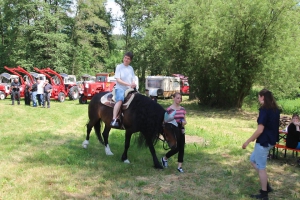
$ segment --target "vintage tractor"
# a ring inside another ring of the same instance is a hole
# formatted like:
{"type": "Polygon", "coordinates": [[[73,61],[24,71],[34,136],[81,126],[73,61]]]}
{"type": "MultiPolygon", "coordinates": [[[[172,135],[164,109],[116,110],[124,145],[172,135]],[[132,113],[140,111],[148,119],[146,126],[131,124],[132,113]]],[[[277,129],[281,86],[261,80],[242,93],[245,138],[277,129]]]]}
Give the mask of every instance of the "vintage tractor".
{"type": "Polygon", "coordinates": [[[4,100],[9,94],[10,96],[10,85],[12,81],[16,78],[20,78],[16,75],[12,75],[8,73],[7,73],[3,72],[5,73],[0,74],[0,100],[4,100]]]}
{"type": "Polygon", "coordinates": [[[76,76],[74,75],[69,75],[64,73],[60,73],[60,74],[63,78],[65,87],[65,90],[68,91],[68,95],[70,100],[75,100],[79,98],[79,88],[76,81],[76,76]]]}
{"type": "Polygon", "coordinates": [[[17,68],[9,68],[6,66],[4,66],[5,69],[11,73],[17,76],[21,85],[20,90],[20,96],[21,98],[25,96],[24,92],[25,90],[25,85],[24,80],[22,76],[23,75],[21,75],[17,72],[17,68]]]}
{"type": "Polygon", "coordinates": [[[51,84],[53,88],[51,94],[50,98],[57,100],[64,103],[66,95],[68,94],[65,89],[65,86],[64,86],[62,77],[57,73],[49,68],[43,69],[39,69],[35,67],[34,70],[38,72],[39,73],[43,74],[49,79],[50,83],[51,84]],[[57,79],[54,79],[55,78],[57,79]]]}
{"type": "Polygon", "coordinates": [[[95,82],[96,77],[95,76],[87,75],[89,74],[84,74],[83,76],[82,74],[80,81],[77,82],[77,83],[79,90],[79,97],[83,95],[84,91],[84,83],[89,82],[95,82]]]}
{"type": "Polygon", "coordinates": [[[63,76],[53,70],[49,68],[42,69],[34,68],[34,70],[45,75],[49,80],[52,85],[53,89],[50,97],[61,102],[65,101],[66,96],[68,95],[70,100],[74,100],[78,98],[79,94],[78,88],[77,85],[72,85],[71,87],[65,86],[63,78],[63,76]]]}
{"type": "Polygon", "coordinates": [[[113,81],[109,81],[109,78],[111,78],[112,73],[97,73],[95,82],[89,81],[83,81],[83,92],[80,96],[79,101],[80,104],[84,104],[88,102],[86,101],[89,100],[96,94],[100,92],[109,91],[111,92],[112,91],[114,86],[115,86],[115,82],[113,81]]]}

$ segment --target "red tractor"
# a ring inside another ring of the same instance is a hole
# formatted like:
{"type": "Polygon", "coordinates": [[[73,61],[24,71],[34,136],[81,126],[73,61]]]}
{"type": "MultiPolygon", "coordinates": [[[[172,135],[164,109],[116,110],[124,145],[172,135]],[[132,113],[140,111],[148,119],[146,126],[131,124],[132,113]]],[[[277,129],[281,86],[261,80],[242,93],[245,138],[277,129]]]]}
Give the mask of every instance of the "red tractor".
{"type": "Polygon", "coordinates": [[[12,81],[16,78],[20,78],[16,75],[12,75],[8,73],[3,73],[1,74],[0,75],[0,100],[4,100],[9,94],[10,96],[10,85],[12,81]]]}
{"type": "Polygon", "coordinates": [[[79,89],[80,91],[78,84],[77,86],[76,77],[75,75],[69,75],[64,73],[60,73],[60,75],[63,79],[65,87],[65,90],[68,91],[68,95],[70,100],[75,100],[79,98],[79,89]]]}
{"type": "Polygon", "coordinates": [[[179,77],[180,79],[180,91],[182,95],[188,95],[189,93],[189,88],[188,77],[183,76],[185,75],[179,74],[171,74],[175,77],[179,77]]]}
{"type": "Polygon", "coordinates": [[[41,69],[35,68],[33,69],[39,73],[43,74],[49,79],[51,86],[52,84],[53,89],[51,94],[51,98],[57,100],[61,102],[64,102],[67,95],[68,95],[70,100],[72,100],[76,99],[76,95],[78,98],[78,88],[77,85],[74,85],[70,87],[66,87],[64,84],[64,82],[63,78],[60,74],[49,68],[41,69]],[[77,90],[73,88],[74,86],[75,88],[76,86],[77,90]],[[77,93],[75,92],[73,91],[77,91],[77,93]]]}
{"type": "Polygon", "coordinates": [[[19,77],[18,78],[20,82],[21,86],[20,91],[20,98],[25,96],[24,93],[25,89],[25,85],[24,80],[22,76],[23,75],[21,75],[17,72],[17,68],[9,68],[6,66],[4,66],[5,69],[15,75],[19,77]]]}
{"type": "Polygon", "coordinates": [[[90,100],[96,94],[100,92],[109,91],[110,93],[113,89],[115,85],[115,81],[110,81],[111,75],[113,74],[109,73],[97,73],[96,76],[95,82],[87,81],[83,81],[83,92],[80,97],[79,99],[79,103],[82,104],[88,103],[87,102],[87,100],[90,100]]]}

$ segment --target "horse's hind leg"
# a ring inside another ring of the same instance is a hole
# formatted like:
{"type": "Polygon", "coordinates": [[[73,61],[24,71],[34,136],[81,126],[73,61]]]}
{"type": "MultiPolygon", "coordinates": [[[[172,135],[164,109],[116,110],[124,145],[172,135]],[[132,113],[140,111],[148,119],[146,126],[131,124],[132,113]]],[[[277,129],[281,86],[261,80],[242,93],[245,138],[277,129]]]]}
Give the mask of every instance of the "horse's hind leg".
{"type": "Polygon", "coordinates": [[[127,153],[130,146],[130,142],[132,134],[131,132],[127,132],[126,130],[125,137],[125,146],[124,151],[122,155],[121,160],[125,163],[130,163],[129,159],[128,161],[127,153]]]}
{"type": "Polygon", "coordinates": [[[87,148],[87,147],[89,144],[90,133],[93,127],[98,120],[98,119],[96,120],[89,120],[88,124],[86,125],[87,127],[87,132],[86,132],[87,134],[86,139],[82,144],[83,148],[87,148]]]}
{"type": "Polygon", "coordinates": [[[94,125],[94,129],[97,137],[100,143],[104,145],[104,142],[100,134],[101,125],[100,120],[101,122],[100,118],[94,125]]]}
{"type": "Polygon", "coordinates": [[[110,126],[106,126],[105,124],[104,130],[102,134],[104,140],[105,150],[106,155],[113,155],[112,151],[110,149],[108,142],[109,133],[111,129],[110,126]]]}

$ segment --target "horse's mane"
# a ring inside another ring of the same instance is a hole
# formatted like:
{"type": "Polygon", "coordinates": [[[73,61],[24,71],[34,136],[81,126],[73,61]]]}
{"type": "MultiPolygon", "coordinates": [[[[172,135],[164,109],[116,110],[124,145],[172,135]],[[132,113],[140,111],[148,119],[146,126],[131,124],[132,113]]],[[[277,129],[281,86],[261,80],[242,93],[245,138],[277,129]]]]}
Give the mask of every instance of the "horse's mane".
{"type": "Polygon", "coordinates": [[[136,94],[133,100],[132,105],[134,105],[132,108],[133,113],[137,113],[134,119],[137,127],[140,132],[140,134],[138,140],[138,145],[141,146],[144,144],[147,146],[146,142],[146,138],[151,140],[153,144],[156,144],[160,134],[164,131],[162,126],[165,110],[161,105],[152,100],[148,97],[140,94],[136,94]]]}

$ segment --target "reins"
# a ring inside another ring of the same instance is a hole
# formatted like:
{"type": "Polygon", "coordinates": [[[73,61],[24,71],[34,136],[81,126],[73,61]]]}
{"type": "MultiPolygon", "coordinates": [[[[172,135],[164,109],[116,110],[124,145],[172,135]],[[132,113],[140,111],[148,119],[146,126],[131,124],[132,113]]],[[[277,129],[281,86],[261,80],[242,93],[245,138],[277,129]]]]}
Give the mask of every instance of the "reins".
{"type": "MultiPolygon", "coordinates": [[[[165,134],[163,130],[162,136],[163,134],[163,138],[162,140],[159,136],[159,141],[160,139],[163,143],[163,148],[164,150],[168,150],[172,148],[168,147],[168,144],[166,148],[165,146],[166,140],[165,138],[165,134]]],[[[174,136],[177,142],[177,140],[176,133],[175,132],[174,136]]],[[[162,125],[163,127],[164,130],[165,125],[164,121],[162,125]]],[[[172,129],[172,135],[174,133],[172,129]]]]}

